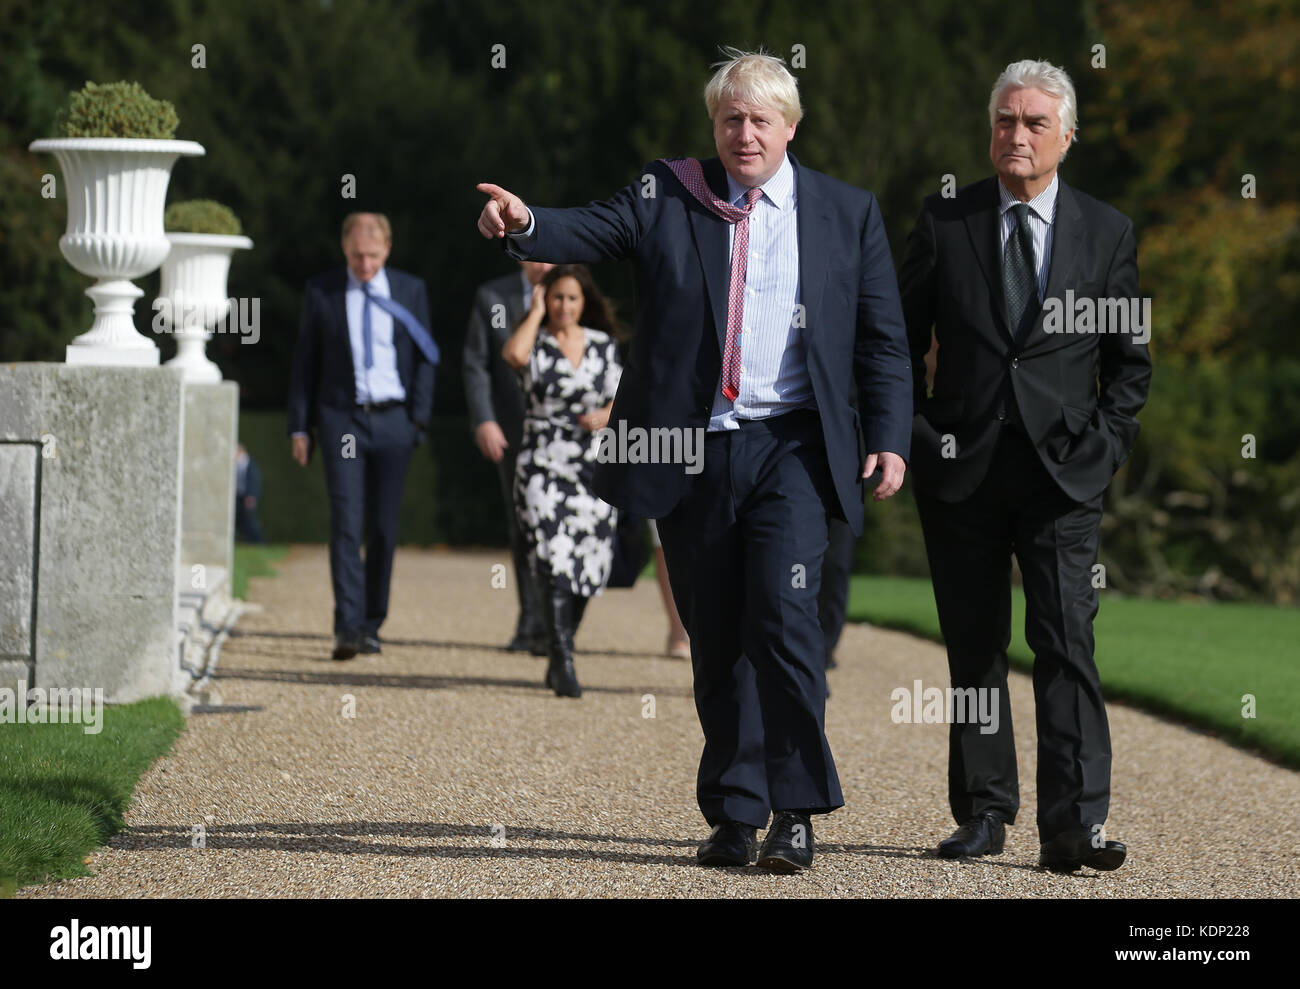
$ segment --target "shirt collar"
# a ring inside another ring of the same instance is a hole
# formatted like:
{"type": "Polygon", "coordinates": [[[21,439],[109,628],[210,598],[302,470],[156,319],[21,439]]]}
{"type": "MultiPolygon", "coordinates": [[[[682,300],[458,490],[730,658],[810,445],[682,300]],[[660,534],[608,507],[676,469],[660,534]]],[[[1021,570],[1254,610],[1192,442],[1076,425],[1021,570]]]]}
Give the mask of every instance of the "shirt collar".
{"type": "MultiPolygon", "coordinates": [[[[385,268],[381,268],[369,282],[372,293],[385,297],[391,296],[385,268]]],[[[362,291],[362,283],[353,273],[349,266],[347,270],[347,290],[352,291],[362,291]]]]}
{"type": "MultiPolygon", "coordinates": [[[[788,155],[786,155],[776,173],[765,183],[759,187],[770,202],[779,209],[783,210],[790,204],[794,186],[794,173],[788,155]]],[[[743,205],[743,197],[748,188],[740,184],[727,172],[729,202],[734,205],[743,205]]]]}
{"type": "MultiPolygon", "coordinates": [[[[1041,219],[1049,225],[1053,223],[1059,187],[1059,174],[1054,174],[1049,186],[1027,203],[1031,210],[1041,219]]],[[[999,214],[1003,215],[1012,207],[1020,203],[1019,199],[1006,189],[999,176],[998,183],[1000,195],[1000,205],[999,214]]]]}

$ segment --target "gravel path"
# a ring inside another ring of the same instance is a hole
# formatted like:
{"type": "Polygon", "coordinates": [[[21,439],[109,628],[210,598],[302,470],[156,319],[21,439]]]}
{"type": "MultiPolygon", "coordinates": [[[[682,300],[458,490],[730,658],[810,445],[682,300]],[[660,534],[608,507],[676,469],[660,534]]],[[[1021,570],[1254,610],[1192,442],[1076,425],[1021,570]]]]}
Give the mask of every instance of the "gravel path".
{"type": "Polygon", "coordinates": [[[194,715],[172,752],[142,777],[123,832],[89,859],[94,876],[23,890],[24,897],[324,897],[495,896],[1276,897],[1300,894],[1300,776],[1200,733],[1116,704],[1109,705],[1115,755],[1109,836],[1129,844],[1129,862],[1116,873],[1057,876],[1036,869],[1033,706],[1030,679],[1015,673],[1011,686],[1021,772],[1022,809],[1003,856],[956,864],[935,858],[933,848],[953,827],[946,805],[946,725],[893,724],[889,694],[896,686],[947,685],[944,655],[937,645],[865,626],[846,627],[828,709],[828,731],[847,807],[815,822],[818,860],[810,873],[786,878],[751,869],[707,870],[694,865],[695,848],[708,831],[693,801],[695,770],[702,740],[690,693],[690,663],[661,656],[666,630],[654,582],[606,593],[591,604],[577,640],[582,700],[559,700],[541,685],[545,660],[503,651],[514,617],[513,591],[491,588],[492,567],[507,556],[399,550],[384,654],[330,662],[331,601],[325,548],[296,546],[273,579],[255,579],[250,594],[265,610],[245,616],[223,650],[212,702],[260,707],[259,711],[194,715]],[[205,847],[192,847],[199,825],[205,847]]]}

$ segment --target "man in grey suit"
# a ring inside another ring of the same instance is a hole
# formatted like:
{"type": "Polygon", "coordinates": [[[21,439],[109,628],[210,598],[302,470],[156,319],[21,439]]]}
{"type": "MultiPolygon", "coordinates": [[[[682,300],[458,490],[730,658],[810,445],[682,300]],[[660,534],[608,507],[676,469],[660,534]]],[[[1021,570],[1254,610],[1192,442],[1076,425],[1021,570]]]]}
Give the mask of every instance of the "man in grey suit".
{"type": "Polygon", "coordinates": [[[463,371],[470,422],[479,451],[496,465],[502,492],[520,610],[515,635],[507,647],[511,651],[530,651],[535,655],[547,654],[547,641],[541,613],[540,598],[527,557],[514,504],[513,489],[516,461],[521,442],[524,411],[524,398],[517,373],[501,358],[504,344],[529,310],[533,289],[554,265],[548,263],[521,261],[519,270],[480,285],[472,307],[463,353],[463,371]]]}

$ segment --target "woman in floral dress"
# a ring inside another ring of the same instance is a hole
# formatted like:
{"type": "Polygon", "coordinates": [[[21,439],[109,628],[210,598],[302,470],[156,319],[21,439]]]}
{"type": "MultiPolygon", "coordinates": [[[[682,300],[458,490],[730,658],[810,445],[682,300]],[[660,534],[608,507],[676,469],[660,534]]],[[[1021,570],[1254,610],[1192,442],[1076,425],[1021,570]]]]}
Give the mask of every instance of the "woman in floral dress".
{"type": "Polygon", "coordinates": [[[600,591],[610,574],[617,517],[614,508],[593,495],[592,480],[598,443],[594,433],[606,425],[621,372],[611,311],[584,265],[558,265],[534,289],[531,310],[502,349],[504,359],[521,373],[525,404],[522,444],[516,467],[515,500],[525,541],[543,589],[543,611],[550,643],[546,685],[562,696],[581,697],[572,658],[573,638],[589,598],[600,591]]]}

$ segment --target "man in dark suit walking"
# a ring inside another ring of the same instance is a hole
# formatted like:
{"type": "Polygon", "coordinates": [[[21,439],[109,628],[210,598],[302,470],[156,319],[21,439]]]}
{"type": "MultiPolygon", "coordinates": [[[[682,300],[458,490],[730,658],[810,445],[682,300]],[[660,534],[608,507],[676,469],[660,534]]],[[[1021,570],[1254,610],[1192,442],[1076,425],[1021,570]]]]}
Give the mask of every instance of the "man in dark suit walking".
{"type": "Polygon", "coordinates": [[[621,510],[657,520],[675,601],[690,636],[697,710],[706,740],[696,785],[699,805],[713,832],[698,850],[703,865],[745,865],[755,858],[755,832],[775,814],[757,861],[778,872],[804,870],[813,860],[811,817],[843,806],[839,781],[824,731],[825,659],[817,602],[829,517],[861,530],[865,477],[883,469],[875,498],[890,497],[902,483],[911,430],[911,375],[895,274],[875,197],[801,165],[786,149],[802,113],[795,79],[781,61],[770,56],[730,51],[704,92],[719,158],[658,161],[615,197],[580,209],[529,209],[520,198],[494,185],[478,186],[492,197],[478,220],[484,237],[506,237],[513,254],[558,262],[633,261],[639,309],[628,361],[609,419],[613,454],[597,457],[596,492],[621,510]],[[675,436],[683,446],[701,436],[703,457],[642,457],[643,440],[675,436]],[[857,380],[861,414],[849,404],[850,383],[857,380]]]}
{"type": "Polygon", "coordinates": [[[1027,642],[1033,651],[1038,749],[1037,790],[1041,864],[1054,869],[1116,869],[1125,861],[1125,845],[1103,837],[1109,804],[1111,753],[1107,719],[1094,657],[1092,622],[1098,608],[1097,551],[1103,491],[1132,448],[1151,373],[1145,333],[1133,323],[1139,286],[1132,221],[1060,180],[1057,169],[1076,133],[1076,97],[1067,73],[1045,62],[1024,61],[1010,64],[994,85],[989,107],[992,132],[990,156],[997,175],[958,190],[955,197],[929,196],[907,243],[900,274],[917,398],[911,464],[953,689],[996,691],[999,731],[971,719],[950,726],[949,795],[958,830],[938,847],[945,858],[999,853],[1020,804],[1006,677],[1010,624],[1010,561],[1014,551],[1023,577],[1027,642]],[[1076,319],[1071,299],[1092,299],[1126,326],[1076,319]],[[932,345],[932,329],[938,345],[932,395],[926,396],[923,358],[932,345]]]}
{"type": "Polygon", "coordinates": [[[258,514],[262,483],[260,468],[256,461],[249,455],[242,443],[237,443],[235,463],[236,467],[236,492],[235,519],[236,535],[240,540],[259,544],[265,542],[258,514]]]}
{"type": "Polygon", "coordinates": [[[548,648],[539,590],[530,570],[524,538],[520,530],[513,492],[517,457],[521,445],[524,410],[524,398],[517,372],[504,361],[501,349],[530,309],[533,289],[554,265],[540,262],[522,261],[519,270],[484,283],[476,292],[463,350],[463,374],[470,421],[479,451],[496,466],[504,503],[509,543],[513,559],[519,613],[515,633],[506,649],[546,656],[548,648]]]}
{"type": "Polygon", "coordinates": [[[344,220],[342,242],[347,265],[312,278],[305,289],[290,386],[288,424],[294,459],[305,468],[312,452],[312,433],[321,452],[330,505],[330,560],[334,597],[335,660],[381,651],[378,631],[387,614],[392,563],[397,541],[402,488],[412,453],[430,419],[433,396],[433,368],[440,356],[429,332],[429,299],[423,279],[384,265],[391,249],[391,226],[382,213],[352,213],[344,220]],[[364,567],[360,555],[363,531],[365,538],[364,567]]]}

